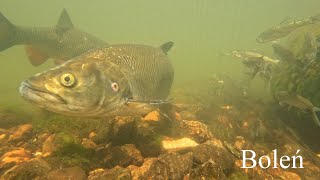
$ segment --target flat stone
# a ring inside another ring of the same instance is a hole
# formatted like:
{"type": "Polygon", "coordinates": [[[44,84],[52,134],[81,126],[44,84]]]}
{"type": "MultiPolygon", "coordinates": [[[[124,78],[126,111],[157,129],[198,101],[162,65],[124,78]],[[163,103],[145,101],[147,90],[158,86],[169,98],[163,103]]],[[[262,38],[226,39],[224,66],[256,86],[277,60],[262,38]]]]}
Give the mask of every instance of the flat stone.
{"type": "Polygon", "coordinates": [[[31,124],[26,124],[19,126],[17,130],[11,135],[9,137],[9,142],[12,141],[18,141],[26,139],[31,135],[33,128],[31,124]]]}
{"type": "Polygon", "coordinates": [[[170,139],[162,140],[162,148],[166,151],[170,152],[179,151],[184,151],[189,150],[197,146],[198,144],[193,140],[189,138],[180,138],[182,139],[178,139],[174,140],[175,139],[170,139]]]}
{"type": "Polygon", "coordinates": [[[57,169],[50,172],[47,176],[47,180],[58,180],[56,179],[63,180],[85,180],[87,179],[87,175],[85,174],[84,170],[79,167],[71,167],[67,168],[57,169]]]}

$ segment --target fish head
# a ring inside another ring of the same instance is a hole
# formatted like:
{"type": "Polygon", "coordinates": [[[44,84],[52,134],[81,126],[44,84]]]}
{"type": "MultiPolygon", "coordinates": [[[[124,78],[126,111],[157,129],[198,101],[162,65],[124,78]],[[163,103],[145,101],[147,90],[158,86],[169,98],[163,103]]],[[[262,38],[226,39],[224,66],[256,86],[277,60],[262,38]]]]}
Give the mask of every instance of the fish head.
{"type": "Polygon", "coordinates": [[[124,102],[124,96],[126,93],[127,82],[125,78],[121,78],[120,73],[111,65],[105,69],[101,68],[101,64],[99,64],[94,61],[86,61],[87,59],[82,60],[70,61],[44,72],[37,74],[22,82],[19,90],[22,96],[28,101],[42,108],[58,113],[71,116],[99,116],[109,109],[112,109],[124,102]]]}

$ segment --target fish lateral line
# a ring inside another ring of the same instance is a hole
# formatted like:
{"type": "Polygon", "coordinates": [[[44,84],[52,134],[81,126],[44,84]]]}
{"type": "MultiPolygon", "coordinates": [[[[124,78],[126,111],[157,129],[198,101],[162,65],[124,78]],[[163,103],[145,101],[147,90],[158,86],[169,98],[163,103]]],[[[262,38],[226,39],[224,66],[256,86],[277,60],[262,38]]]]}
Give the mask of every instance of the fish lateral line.
{"type": "Polygon", "coordinates": [[[139,103],[154,104],[166,104],[171,102],[175,99],[173,98],[166,100],[151,100],[135,99],[128,99],[127,98],[126,103],[139,103]]]}

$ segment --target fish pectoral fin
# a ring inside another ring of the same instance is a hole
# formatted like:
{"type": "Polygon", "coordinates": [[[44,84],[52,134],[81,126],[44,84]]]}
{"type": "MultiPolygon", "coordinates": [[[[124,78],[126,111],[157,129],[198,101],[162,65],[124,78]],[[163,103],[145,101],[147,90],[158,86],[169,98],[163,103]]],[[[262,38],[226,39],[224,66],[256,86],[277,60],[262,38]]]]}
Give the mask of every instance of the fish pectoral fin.
{"type": "Polygon", "coordinates": [[[168,42],[167,42],[161,45],[160,48],[166,55],[173,46],[174,44],[174,42],[170,41],[168,42]]]}
{"type": "Polygon", "coordinates": [[[68,13],[65,8],[64,10],[63,8],[63,10],[60,15],[60,17],[56,25],[56,33],[61,36],[63,33],[73,28],[74,28],[74,26],[68,13]]]}
{"type": "Polygon", "coordinates": [[[33,66],[38,66],[44,63],[49,57],[49,56],[42,52],[38,49],[33,47],[33,46],[28,45],[26,46],[25,47],[26,54],[30,62],[33,66]]]}

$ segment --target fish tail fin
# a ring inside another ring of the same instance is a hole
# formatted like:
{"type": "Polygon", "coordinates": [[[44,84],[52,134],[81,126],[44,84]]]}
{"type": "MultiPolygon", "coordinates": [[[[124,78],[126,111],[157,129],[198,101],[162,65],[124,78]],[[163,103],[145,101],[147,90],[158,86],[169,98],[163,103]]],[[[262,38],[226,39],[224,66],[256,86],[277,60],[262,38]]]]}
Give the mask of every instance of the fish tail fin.
{"type": "Polygon", "coordinates": [[[320,127],[320,120],[319,120],[317,115],[315,111],[316,110],[312,110],[312,119],[315,123],[316,125],[320,127]]]}
{"type": "Polygon", "coordinates": [[[15,25],[13,25],[0,11],[0,51],[2,51],[6,49],[11,47],[11,46],[15,45],[15,39],[16,29],[15,25]]]}

